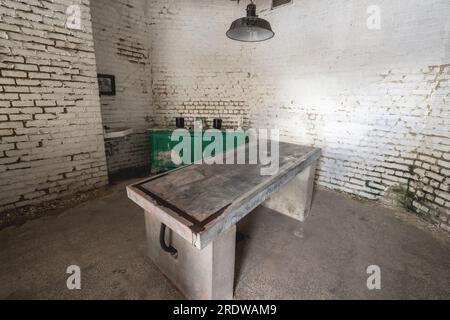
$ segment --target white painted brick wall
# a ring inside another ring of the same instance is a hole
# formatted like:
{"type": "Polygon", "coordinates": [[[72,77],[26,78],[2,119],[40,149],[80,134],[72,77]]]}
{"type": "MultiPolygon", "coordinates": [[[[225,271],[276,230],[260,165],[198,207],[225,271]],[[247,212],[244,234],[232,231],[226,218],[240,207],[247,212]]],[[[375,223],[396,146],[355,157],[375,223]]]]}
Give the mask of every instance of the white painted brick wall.
{"type": "Polygon", "coordinates": [[[151,62],[150,49],[151,37],[149,31],[150,20],[147,16],[148,12],[146,1],[138,0],[92,0],[91,5],[96,60],[98,73],[114,75],[116,80],[116,96],[101,96],[101,103],[103,124],[111,129],[132,128],[135,133],[125,139],[119,138],[106,142],[108,170],[111,174],[137,167],[149,167],[149,155],[148,140],[146,132],[153,124],[153,111],[151,81],[151,62]]]}
{"type": "Polygon", "coordinates": [[[260,1],[261,16],[270,20],[277,35],[272,41],[252,46],[252,102],[251,121],[254,126],[282,128],[285,139],[322,147],[324,152],[316,181],[321,185],[371,199],[380,199],[386,203],[403,205],[425,216],[450,231],[450,202],[444,198],[449,196],[449,181],[445,158],[450,151],[450,103],[449,99],[450,57],[448,49],[449,25],[446,12],[450,14],[450,3],[446,1],[378,1],[381,12],[381,30],[369,30],[366,25],[368,5],[377,4],[370,1],[294,1],[293,5],[270,11],[267,1],[260,1]]]}
{"type": "Polygon", "coordinates": [[[82,30],[70,30],[65,27],[66,17],[66,8],[74,2],[67,0],[43,1],[12,1],[6,0],[0,2],[0,178],[0,211],[12,209],[54,199],[107,184],[105,153],[96,76],[96,69],[90,18],[89,1],[82,1],[82,30]]]}
{"type": "Polygon", "coordinates": [[[192,126],[194,117],[205,117],[211,126],[214,118],[222,118],[224,128],[233,128],[241,124],[245,127],[249,125],[249,106],[247,96],[249,77],[248,68],[249,60],[245,58],[242,52],[246,48],[239,44],[231,43],[225,35],[225,31],[229,28],[231,21],[243,14],[244,6],[228,1],[215,0],[209,1],[180,1],[172,0],[166,1],[156,0],[148,1],[149,15],[151,19],[152,58],[153,96],[155,125],[160,126],[175,126],[175,117],[186,117],[186,126],[192,126]]]}

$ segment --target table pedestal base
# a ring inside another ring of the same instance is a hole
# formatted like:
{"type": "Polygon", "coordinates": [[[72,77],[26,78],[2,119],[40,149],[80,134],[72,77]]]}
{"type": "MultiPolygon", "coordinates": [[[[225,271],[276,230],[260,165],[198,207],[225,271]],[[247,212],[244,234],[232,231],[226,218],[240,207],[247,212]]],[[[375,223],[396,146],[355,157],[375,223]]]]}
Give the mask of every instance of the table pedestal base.
{"type": "Polygon", "coordinates": [[[262,204],[263,206],[286,215],[299,221],[304,222],[309,215],[310,211],[314,186],[315,174],[317,163],[314,162],[278,191],[262,204]]]}
{"type": "Polygon", "coordinates": [[[206,247],[202,251],[196,248],[190,243],[167,228],[165,240],[167,245],[173,246],[178,252],[176,258],[163,250],[160,244],[160,234],[161,222],[150,213],[146,212],[145,216],[148,250],[148,254],[151,259],[165,276],[183,293],[186,298],[194,300],[228,300],[233,298],[236,234],[236,225],[231,227],[206,247]]]}

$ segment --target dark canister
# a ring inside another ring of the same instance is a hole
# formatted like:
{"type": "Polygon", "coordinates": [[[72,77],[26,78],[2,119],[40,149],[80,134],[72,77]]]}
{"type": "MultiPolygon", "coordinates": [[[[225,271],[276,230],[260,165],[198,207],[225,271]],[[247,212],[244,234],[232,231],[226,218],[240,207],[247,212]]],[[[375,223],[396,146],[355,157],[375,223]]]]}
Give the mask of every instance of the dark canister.
{"type": "Polygon", "coordinates": [[[214,119],[213,121],[213,125],[214,129],[221,130],[222,128],[222,119],[214,119]]]}
{"type": "Polygon", "coordinates": [[[184,118],[180,117],[177,117],[176,120],[176,127],[179,128],[184,128],[185,124],[184,118]]]}

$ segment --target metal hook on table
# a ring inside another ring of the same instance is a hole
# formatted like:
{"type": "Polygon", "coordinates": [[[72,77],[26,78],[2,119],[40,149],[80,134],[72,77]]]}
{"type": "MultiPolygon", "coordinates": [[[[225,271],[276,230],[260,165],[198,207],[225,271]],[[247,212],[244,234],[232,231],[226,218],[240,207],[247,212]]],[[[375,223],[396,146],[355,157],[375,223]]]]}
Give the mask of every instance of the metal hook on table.
{"type": "Polygon", "coordinates": [[[169,253],[175,258],[177,258],[178,254],[178,251],[172,246],[167,246],[165,242],[165,236],[166,226],[165,224],[161,224],[160,235],[160,243],[161,247],[165,252],[169,253]]]}

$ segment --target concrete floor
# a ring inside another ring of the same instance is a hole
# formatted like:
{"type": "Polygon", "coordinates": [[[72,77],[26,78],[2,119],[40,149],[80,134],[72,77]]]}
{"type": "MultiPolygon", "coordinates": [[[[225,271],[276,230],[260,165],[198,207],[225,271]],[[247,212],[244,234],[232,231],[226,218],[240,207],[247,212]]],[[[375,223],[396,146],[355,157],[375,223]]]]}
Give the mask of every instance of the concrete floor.
{"type": "MultiPolygon", "coordinates": [[[[395,211],[369,202],[361,202],[333,192],[318,189],[314,199],[312,216],[304,225],[267,209],[258,208],[238,225],[241,235],[237,245],[235,298],[242,299],[407,299],[430,298],[450,299],[450,236],[442,231],[433,229],[413,215],[395,211]],[[366,286],[368,265],[380,265],[382,274],[382,291],[369,291],[366,286]]],[[[110,194],[68,210],[57,216],[46,217],[0,231],[0,299],[181,299],[181,296],[146,257],[143,211],[126,198],[123,184],[112,187],[110,194]],[[82,291],[69,291],[66,286],[66,268],[71,264],[80,265],[82,272],[82,291]]]]}

